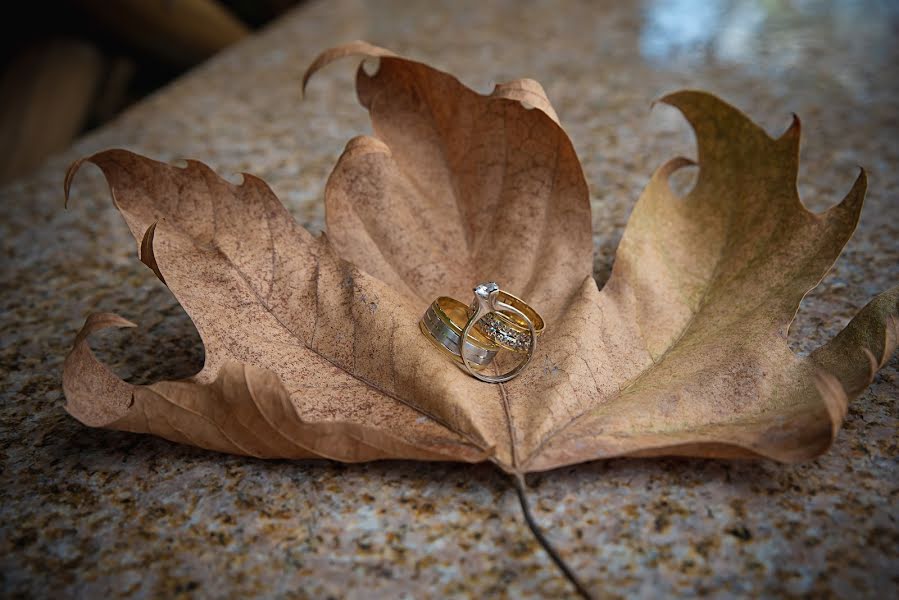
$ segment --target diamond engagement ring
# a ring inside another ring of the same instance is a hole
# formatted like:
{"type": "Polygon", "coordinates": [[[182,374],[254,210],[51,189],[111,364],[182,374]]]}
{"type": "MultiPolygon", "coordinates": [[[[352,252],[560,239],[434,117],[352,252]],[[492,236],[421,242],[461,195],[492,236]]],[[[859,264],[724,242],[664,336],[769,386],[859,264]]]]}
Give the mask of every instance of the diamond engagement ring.
{"type": "Polygon", "coordinates": [[[514,379],[527,365],[535,353],[538,331],[533,321],[539,320],[542,332],[543,320],[535,311],[519,299],[500,290],[496,282],[488,282],[477,285],[474,289],[474,300],[469,310],[470,315],[462,331],[461,338],[466,341],[473,334],[472,330],[484,316],[493,316],[478,333],[483,333],[501,346],[519,353],[526,352],[524,358],[513,368],[505,374],[492,376],[477,371],[465,344],[461,348],[460,356],[464,367],[473,377],[488,383],[501,383],[514,379]],[[523,309],[527,309],[531,316],[525,313],[523,309]]]}

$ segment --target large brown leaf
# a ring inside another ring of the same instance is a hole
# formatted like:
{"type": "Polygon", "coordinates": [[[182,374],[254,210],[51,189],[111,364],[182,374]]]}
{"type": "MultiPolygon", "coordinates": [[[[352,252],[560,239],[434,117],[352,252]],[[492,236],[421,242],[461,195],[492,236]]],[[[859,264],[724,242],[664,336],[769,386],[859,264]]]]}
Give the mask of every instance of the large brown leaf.
{"type": "MultiPolygon", "coordinates": [[[[612,276],[601,292],[592,278],[591,223],[587,187],[574,149],[539,84],[528,79],[501,85],[490,95],[478,95],[447,74],[361,42],[326,51],[308,74],[344,55],[381,57],[376,75],[357,70],[357,95],[369,111],[376,136],[351,139],[326,186],[327,237],[314,237],[296,224],[265,183],[249,175],[235,187],[195,161],[180,169],[115,149],[86,158],[105,172],[115,201],[138,243],[140,257],[168,286],[195,322],[206,348],[205,368],[189,380],[137,386],[123,382],[93,356],[86,340],[93,331],[132,324],[114,315],[90,316],[65,363],[64,386],[70,413],[86,424],[149,433],[210,449],[262,457],[325,457],[343,461],[401,458],[428,460],[492,461],[510,472],[520,473],[619,455],[763,456],[793,462],[824,452],[840,427],[849,400],[863,390],[897,345],[899,288],[883,294],[869,304],[833,341],[804,358],[787,347],[787,330],[801,299],[829,269],[857,224],[866,184],[863,172],[843,202],[818,216],[804,209],[797,194],[799,123],[775,141],[735,109],[707,93],[681,92],[661,100],[681,110],[696,131],[700,169],[694,189],[680,198],[669,188],[668,176],[692,161],[676,158],[658,170],[639,199],[617,252],[612,276]],[[419,332],[416,322],[434,296],[451,295],[467,301],[475,282],[491,279],[538,307],[549,322],[532,364],[519,379],[497,387],[474,380],[450,364],[419,332]]],[[[67,192],[79,163],[67,175],[67,192]]]]}

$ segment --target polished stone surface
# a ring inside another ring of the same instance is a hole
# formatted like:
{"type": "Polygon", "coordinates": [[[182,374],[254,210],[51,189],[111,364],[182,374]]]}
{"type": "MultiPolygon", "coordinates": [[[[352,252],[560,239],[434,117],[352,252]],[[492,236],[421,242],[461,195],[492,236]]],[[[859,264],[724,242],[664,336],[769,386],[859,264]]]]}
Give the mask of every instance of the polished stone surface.
{"type": "MultiPolygon", "coordinates": [[[[604,281],[629,211],[652,170],[672,155],[692,153],[692,135],[677,112],[650,102],[665,92],[693,87],[713,91],[748,113],[774,135],[786,128],[792,111],[804,120],[800,194],[812,209],[821,210],[843,197],[862,164],[870,175],[869,194],[858,231],[825,281],[804,300],[789,338],[796,351],[807,352],[829,338],[875,293],[899,282],[899,44],[899,14],[888,2],[652,1],[630,3],[577,1],[404,3],[337,0],[307,3],[260,35],[220,55],[49,162],[42,170],[0,191],[0,307],[0,416],[0,595],[37,597],[333,597],[556,596],[572,593],[522,524],[514,493],[505,478],[487,466],[400,463],[363,465],[269,462],[214,454],[148,437],[85,428],[64,413],[60,377],[61,361],[88,312],[112,310],[140,324],[139,330],[113,333],[97,341],[98,354],[133,383],[189,375],[202,363],[202,349],[188,319],[151,272],[135,259],[135,246],[95,171],[80,174],[69,210],[62,208],[62,177],[68,162],[94,150],[119,145],[162,160],[197,157],[227,176],[246,170],[267,179],[300,222],[321,229],[323,184],[346,140],[370,128],[353,95],[351,64],[335,65],[316,78],[301,103],[299,77],[317,50],[361,37],[448,70],[481,92],[506,79],[528,76],[543,82],[584,164],[594,208],[597,278],[604,281]]],[[[897,446],[899,363],[895,357],[854,404],[831,452],[803,465],[699,460],[612,460],[532,477],[534,511],[560,552],[598,595],[660,597],[668,595],[889,597],[899,588],[899,453],[897,446]]]]}

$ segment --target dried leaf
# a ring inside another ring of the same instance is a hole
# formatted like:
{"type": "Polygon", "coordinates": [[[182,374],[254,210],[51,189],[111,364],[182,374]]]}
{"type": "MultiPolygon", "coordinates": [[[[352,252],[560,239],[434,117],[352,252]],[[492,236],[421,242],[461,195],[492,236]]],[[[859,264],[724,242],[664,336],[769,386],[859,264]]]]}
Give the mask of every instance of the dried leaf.
{"type": "MultiPolygon", "coordinates": [[[[138,243],[140,258],[164,281],[195,322],[206,348],[205,368],[191,379],[136,387],[121,380],[91,354],[86,337],[99,329],[132,325],[115,315],[90,316],[65,363],[64,386],[70,413],[86,424],[149,433],[211,449],[262,457],[324,457],[345,461],[402,458],[429,460],[493,461],[508,472],[521,473],[620,455],[762,456],[791,462],[816,456],[827,448],[840,427],[849,399],[862,392],[899,340],[899,287],[877,297],[831,342],[804,358],[787,346],[787,331],[802,298],[827,272],[856,226],[866,186],[863,172],[843,202],[818,216],[804,209],[797,195],[799,121],[776,141],[735,109],[709,94],[682,91],[661,100],[681,110],[696,132],[700,170],[695,188],[679,198],[667,184],[671,173],[693,162],[677,157],[656,171],[629,219],[609,281],[600,292],[592,277],[591,219],[586,182],[573,148],[540,84],[527,79],[497,86],[492,95],[479,95],[445,73],[360,41],[325,52],[313,64],[304,80],[333,60],[352,54],[381,60],[375,75],[357,70],[357,96],[370,113],[375,135],[351,140],[328,181],[325,198],[328,236],[316,238],[297,225],[267,186],[249,175],[236,187],[195,161],[180,169],[115,149],[86,158],[105,173],[117,205],[138,243]],[[418,331],[417,320],[434,297],[447,294],[467,301],[475,282],[494,279],[541,310],[549,324],[531,366],[518,379],[496,386],[477,382],[449,364],[418,331]]],[[[79,163],[67,175],[67,189],[79,163]]]]}

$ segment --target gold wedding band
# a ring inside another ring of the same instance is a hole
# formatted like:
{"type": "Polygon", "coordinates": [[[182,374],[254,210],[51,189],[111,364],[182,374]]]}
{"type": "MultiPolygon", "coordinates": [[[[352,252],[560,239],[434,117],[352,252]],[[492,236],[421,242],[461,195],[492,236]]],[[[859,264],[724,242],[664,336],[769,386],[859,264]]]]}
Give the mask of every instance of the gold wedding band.
{"type": "Polygon", "coordinates": [[[490,282],[476,286],[474,300],[470,306],[449,297],[438,297],[428,308],[419,322],[420,330],[433,344],[470,374],[480,380],[491,383],[501,383],[517,376],[533,356],[536,346],[536,339],[544,330],[545,322],[538,312],[518,297],[499,289],[497,284],[490,282]],[[492,363],[497,353],[502,349],[525,356],[512,370],[502,375],[487,375],[479,372],[492,363]]]}
{"type": "MultiPolygon", "coordinates": [[[[448,356],[461,365],[462,361],[459,352],[459,341],[464,327],[470,316],[468,307],[464,303],[449,297],[438,297],[428,308],[419,323],[422,333],[448,356]]],[[[492,362],[500,346],[494,343],[482,333],[474,332],[465,343],[466,355],[476,368],[484,368],[492,362]]]]}

